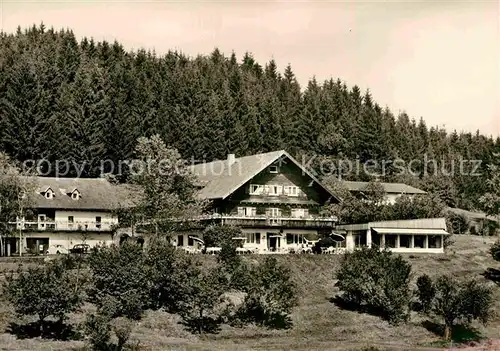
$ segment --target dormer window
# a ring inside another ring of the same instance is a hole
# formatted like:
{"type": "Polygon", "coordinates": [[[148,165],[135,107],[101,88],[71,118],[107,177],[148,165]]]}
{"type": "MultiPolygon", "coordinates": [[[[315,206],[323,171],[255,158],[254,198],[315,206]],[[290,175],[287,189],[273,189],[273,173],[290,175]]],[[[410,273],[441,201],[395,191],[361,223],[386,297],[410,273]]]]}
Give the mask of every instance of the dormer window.
{"type": "Polygon", "coordinates": [[[76,189],[74,189],[70,194],[71,198],[74,200],[79,200],[81,196],[80,192],[76,189]]]}
{"type": "Polygon", "coordinates": [[[47,199],[52,199],[54,197],[54,193],[52,189],[51,188],[47,188],[42,194],[47,199]]]}
{"type": "Polygon", "coordinates": [[[269,168],[269,172],[272,173],[277,174],[278,172],[278,167],[276,166],[270,166],[269,168]]]}

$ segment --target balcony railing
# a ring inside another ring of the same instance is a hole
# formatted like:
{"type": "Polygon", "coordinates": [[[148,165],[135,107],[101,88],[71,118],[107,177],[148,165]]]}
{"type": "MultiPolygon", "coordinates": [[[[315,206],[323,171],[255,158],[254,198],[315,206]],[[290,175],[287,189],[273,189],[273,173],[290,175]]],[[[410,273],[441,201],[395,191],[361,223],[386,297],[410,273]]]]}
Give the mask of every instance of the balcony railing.
{"type": "Polygon", "coordinates": [[[54,220],[36,221],[22,220],[15,222],[11,222],[9,223],[15,225],[17,230],[34,231],[97,231],[95,232],[104,231],[109,231],[113,230],[113,226],[118,224],[114,222],[78,221],[73,222],[63,221],[52,221],[54,220]]]}
{"type": "Polygon", "coordinates": [[[329,228],[334,227],[337,221],[337,217],[318,217],[314,216],[298,217],[271,216],[261,215],[248,216],[228,215],[224,214],[220,215],[212,215],[212,219],[219,219],[223,220],[224,224],[247,227],[266,226],[274,226],[302,228],[306,227],[313,228],[329,228]]]}

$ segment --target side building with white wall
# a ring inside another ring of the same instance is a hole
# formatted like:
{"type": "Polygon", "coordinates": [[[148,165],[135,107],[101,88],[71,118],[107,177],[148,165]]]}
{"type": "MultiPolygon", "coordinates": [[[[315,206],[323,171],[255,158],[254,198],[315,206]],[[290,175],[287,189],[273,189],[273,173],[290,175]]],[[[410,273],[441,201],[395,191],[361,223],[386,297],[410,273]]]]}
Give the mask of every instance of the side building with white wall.
{"type": "Polygon", "coordinates": [[[372,222],[360,224],[339,225],[337,228],[345,231],[346,235],[346,250],[352,250],[364,246],[370,247],[376,245],[382,248],[387,248],[394,252],[403,253],[444,253],[444,243],[445,239],[448,235],[445,218],[428,218],[424,219],[403,220],[372,222]]]}
{"type": "Polygon", "coordinates": [[[23,210],[23,214],[13,224],[17,229],[9,237],[5,238],[2,254],[7,256],[21,253],[45,254],[51,246],[60,246],[70,250],[74,245],[83,243],[93,246],[100,244],[109,244],[114,242],[116,238],[114,234],[118,223],[118,218],[115,211],[121,207],[126,207],[129,202],[129,190],[124,186],[110,184],[106,179],[30,177],[27,181],[30,192],[29,208],[23,210]]]}

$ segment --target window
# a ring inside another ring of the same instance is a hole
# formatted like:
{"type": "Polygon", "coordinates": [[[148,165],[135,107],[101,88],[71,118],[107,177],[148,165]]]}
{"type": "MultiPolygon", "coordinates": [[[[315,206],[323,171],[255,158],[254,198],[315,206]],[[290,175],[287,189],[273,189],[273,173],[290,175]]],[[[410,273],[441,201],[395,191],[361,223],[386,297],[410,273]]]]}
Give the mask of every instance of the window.
{"type": "Polygon", "coordinates": [[[101,227],[101,216],[96,216],[96,228],[100,229],[101,227]]]}
{"type": "Polygon", "coordinates": [[[299,192],[299,188],[298,190],[297,186],[286,186],[284,191],[286,195],[291,196],[298,196],[299,192]]]}
{"type": "Polygon", "coordinates": [[[72,192],[72,196],[71,194],[73,200],[77,200],[79,199],[79,195],[78,192],[74,192],[73,194],[72,192]]]}
{"type": "Polygon", "coordinates": [[[266,185],[265,187],[267,195],[276,196],[281,195],[283,192],[283,186],[277,185],[266,185]]]}
{"type": "Polygon", "coordinates": [[[302,244],[306,242],[304,239],[304,238],[303,234],[295,234],[287,233],[286,236],[286,240],[288,245],[295,244],[302,244]]]}
{"type": "Polygon", "coordinates": [[[443,238],[439,235],[433,235],[428,237],[428,247],[431,248],[441,248],[441,238],[443,238]]]}
{"type": "Polygon", "coordinates": [[[251,184],[250,187],[250,194],[253,195],[259,195],[263,193],[264,191],[264,186],[262,185],[251,184]]]}
{"type": "Polygon", "coordinates": [[[188,246],[194,246],[194,241],[192,237],[190,236],[188,236],[188,246]]]}
{"type": "Polygon", "coordinates": [[[390,248],[395,248],[396,246],[397,235],[392,234],[389,234],[385,235],[385,247],[390,248]]]}
{"type": "Polygon", "coordinates": [[[178,235],[177,240],[177,246],[184,246],[184,235],[178,235]]]}
{"type": "Polygon", "coordinates": [[[238,207],[238,215],[240,216],[244,216],[255,217],[256,215],[256,208],[254,207],[238,207]]]}
{"type": "Polygon", "coordinates": [[[400,235],[400,247],[403,248],[410,248],[411,246],[411,235],[400,235]]]}
{"type": "Polygon", "coordinates": [[[260,233],[247,233],[246,236],[246,243],[255,244],[260,244],[260,233]]]}
{"type": "Polygon", "coordinates": [[[68,216],[68,222],[70,223],[74,223],[74,216],[68,216]]]}
{"type": "Polygon", "coordinates": [[[279,217],[281,214],[281,210],[278,208],[269,208],[268,211],[268,215],[271,217],[279,217]]]}
{"type": "Polygon", "coordinates": [[[424,248],[425,246],[425,236],[423,235],[415,235],[414,238],[414,248],[424,248]]]}
{"type": "Polygon", "coordinates": [[[366,238],[364,235],[358,234],[353,234],[353,239],[355,248],[356,247],[361,247],[366,245],[366,238]]]}
{"type": "Polygon", "coordinates": [[[298,209],[292,209],[291,212],[291,216],[295,218],[303,218],[308,216],[308,209],[296,208],[298,209]]]}
{"type": "Polygon", "coordinates": [[[49,190],[45,193],[45,197],[48,199],[52,199],[53,198],[53,194],[51,190],[49,190]]]}
{"type": "Polygon", "coordinates": [[[278,173],[278,167],[276,166],[270,166],[269,168],[269,172],[271,173],[275,173],[274,174],[278,173]]]}

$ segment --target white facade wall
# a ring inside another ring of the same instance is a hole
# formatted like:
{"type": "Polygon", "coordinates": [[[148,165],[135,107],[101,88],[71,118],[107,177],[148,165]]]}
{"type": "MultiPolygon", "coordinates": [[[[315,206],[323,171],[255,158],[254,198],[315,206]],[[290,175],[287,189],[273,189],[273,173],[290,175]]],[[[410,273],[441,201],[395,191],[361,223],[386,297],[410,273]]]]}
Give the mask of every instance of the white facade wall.
{"type": "Polygon", "coordinates": [[[59,211],[59,210],[55,212],[55,221],[58,228],[64,229],[64,225],[70,225],[68,218],[72,215],[74,221],[73,226],[79,227],[78,225],[83,226],[88,225],[88,230],[98,230],[97,226],[96,217],[101,217],[101,229],[109,230],[112,225],[118,224],[118,218],[112,213],[108,212],[86,211],[59,211]]]}
{"type": "Polygon", "coordinates": [[[296,247],[298,244],[287,244],[287,234],[290,234],[298,236],[306,237],[310,235],[317,235],[317,230],[291,229],[281,228],[247,228],[242,229],[244,238],[247,234],[256,233],[260,233],[260,244],[248,242],[248,240],[244,243],[243,248],[257,248],[262,251],[266,250],[270,250],[272,247],[272,241],[276,240],[276,248],[282,249],[286,249],[290,247],[296,247]],[[282,229],[282,233],[279,232],[282,229]]]}
{"type": "MultiPolygon", "coordinates": [[[[40,239],[40,245],[47,246],[47,240],[49,246],[60,245],[68,249],[72,248],[74,245],[85,243],[91,246],[91,247],[102,244],[110,245],[113,241],[113,236],[111,231],[114,225],[118,224],[118,220],[117,216],[110,212],[101,211],[63,210],[56,210],[53,214],[54,218],[51,218],[41,209],[38,214],[38,222],[35,222],[35,230],[32,230],[33,226],[22,231],[21,235],[22,239],[22,245],[25,251],[29,247],[33,247],[33,241],[37,242],[36,239],[40,239]],[[97,222],[96,217],[101,217],[101,221],[97,222]],[[68,220],[72,215],[73,223],[68,220]]],[[[19,233],[14,237],[19,244],[19,233]]],[[[27,223],[34,222],[26,220],[27,223]]]]}
{"type": "MultiPolygon", "coordinates": [[[[244,248],[254,249],[255,248],[260,250],[258,251],[263,251],[270,250],[271,246],[271,240],[276,240],[276,247],[282,249],[286,249],[290,247],[295,247],[295,244],[287,245],[287,234],[291,234],[305,237],[318,234],[316,230],[292,229],[283,229],[283,233],[279,233],[281,228],[243,228],[241,238],[253,239],[253,243],[242,239],[244,248]],[[258,243],[255,234],[260,233],[260,239],[258,243]],[[273,235],[277,238],[272,239],[273,235]]],[[[175,246],[184,246],[182,247],[192,246],[198,249],[200,245],[195,241],[189,246],[189,236],[201,237],[201,235],[194,233],[181,233],[176,235],[172,239],[172,244],[175,246]],[[179,236],[182,236],[183,245],[179,245],[179,236]]]]}
{"type": "Polygon", "coordinates": [[[112,233],[107,232],[103,233],[89,232],[65,232],[44,231],[40,232],[31,232],[23,233],[22,237],[26,248],[26,240],[31,238],[36,239],[49,239],[49,246],[60,245],[70,250],[74,245],[86,243],[92,247],[102,244],[111,245],[113,242],[113,238],[112,233]]]}
{"type": "MultiPolygon", "coordinates": [[[[428,248],[428,238],[431,236],[437,236],[435,235],[426,235],[420,234],[416,235],[402,234],[400,235],[396,235],[396,247],[392,248],[387,248],[391,251],[397,253],[444,253],[444,248],[443,244],[444,240],[444,235],[439,235],[439,248],[428,248]],[[411,237],[411,242],[413,246],[415,236],[425,236],[425,243],[424,248],[416,247],[400,247],[400,239],[402,235],[411,237]]],[[[354,236],[355,234],[359,235],[365,233],[367,246],[371,248],[371,230],[360,230],[354,231],[349,229],[346,234],[346,250],[352,251],[360,246],[355,243],[354,236]]],[[[385,247],[385,234],[380,234],[380,247],[385,247]]]]}

